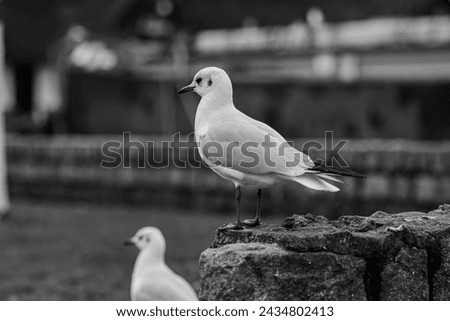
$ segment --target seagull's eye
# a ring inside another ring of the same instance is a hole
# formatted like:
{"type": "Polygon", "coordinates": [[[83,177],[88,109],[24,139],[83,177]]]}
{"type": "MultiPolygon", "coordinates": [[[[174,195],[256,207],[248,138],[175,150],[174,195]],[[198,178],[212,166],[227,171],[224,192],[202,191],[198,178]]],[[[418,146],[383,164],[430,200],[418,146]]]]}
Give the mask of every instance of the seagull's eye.
{"type": "Polygon", "coordinates": [[[200,77],[196,79],[196,81],[199,85],[202,81],[202,78],[200,77]]]}
{"type": "Polygon", "coordinates": [[[140,235],[138,239],[140,240],[144,239],[143,238],[142,234],[141,237],[140,235]]]}

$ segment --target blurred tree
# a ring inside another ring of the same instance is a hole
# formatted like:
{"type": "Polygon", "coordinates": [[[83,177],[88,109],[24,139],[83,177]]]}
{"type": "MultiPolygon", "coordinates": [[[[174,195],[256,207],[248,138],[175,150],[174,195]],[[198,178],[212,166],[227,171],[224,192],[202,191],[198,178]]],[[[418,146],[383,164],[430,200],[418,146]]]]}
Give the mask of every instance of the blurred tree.
{"type": "Polygon", "coordinates": [[[204,29],[237,27],[241,26],[244,18],[250,15],[256,19],[259,25],[275,25],[286,24],[298,19],[305,19],[308,11],[311,7],[320,8],[323,12],[326,20],[334,22],[347,20],[364,19],[375,16],[415,16],[442,13],[450,14],[450,6],[447,0],[368,0],[364,1],[352,0],[329,1],[325,0],[271,0],[243,1],[235,0],[231,1],[209,0],[179,0],[175,2],[179,8],[182,23],[195,29],[204,29]]]}
{"type": "Polygon", "coordinates": [[[2,14],[5,25],[5,43],[7,60],[11,63],[15,76],[16,100],[16,113],[23,114],[29,115],[33,107],[33,83],[35,75],[36,65],[45,60],[47,49],[62,33],[61,23],[57,14],[56,5],[58,0],[3,0],[1,4],[2,6],[2,14]]]}
{"type": "Polygon", "coordinates": [[[165,17],[179,26],[193,31],[205,29],[228,28],[240,27],[249,16],[260,26],[287,24],[299,19],[305,19],[309,9],[313,7],[320,9],[324,14],[325,19],[332,22],[370,18],[376,16],[415,16],[435,14],[450,14],[450,6],[447,0],[369,0],[365,1],[351,0],[330,1],[326,0],[260,0],[256,1],[228,0],[137,0],[76,0],[77,6],[73,6],[74,0],[61,0],[61,3],[71,4],[79,23],[83,23],[93,29],[108,33],[115,32],[135,33],[136,22],[143,16],[150,14],[157,15],[160,2],[171,2],[173,6],[170,11],[165,17]],[[100,17],[97,12],[103,12],[100,17]]]}
{"type": "Polygon", "coordinates": [[[3,0],[2,2],[5,27],[5,40],[7,56],[15,61],[26,62],[31,62],[44,59],[47,47],[59,37],[62,33],[61,22],[58,16],[56,8],[57,0],[3,0]]]}

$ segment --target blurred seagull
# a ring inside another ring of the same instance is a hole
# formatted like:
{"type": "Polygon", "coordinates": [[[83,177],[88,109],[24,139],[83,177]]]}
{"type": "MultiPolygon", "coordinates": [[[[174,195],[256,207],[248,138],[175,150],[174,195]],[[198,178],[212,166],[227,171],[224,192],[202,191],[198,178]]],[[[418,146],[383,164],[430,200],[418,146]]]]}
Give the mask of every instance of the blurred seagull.
{"type": "Polygon", "coordinates": [[[197,301],[198,298],[195,292],[188,282],[180,276],[174,273],[166,264],[164,259],[165,251],[165,240],[163,235],[160,230],[154,227],[144,227],[137,232],[131,239],[125,241],[123,245],[135,245],[140,251],[135,264],[132,276],[131,289],[131,300],[136,301],[197,301]]]}
{"type": "Polygon", "coordinates": [[[347,169],[326,166],[313,162],[309,156],[291,147],[279,133],[266,124],[251,118],[240,111],[233,104],[232,84],[230,78],[224,70],[216,67],[208,67],[199,71],[195,76],[192,83],[180,89],[178,94],[194,91],[201,97],[195,117],[195,137],[202,160],[216,173],[223,178],[233,182],[236,190],[235,196],[237,205],[236,221],[218,229],[242,229],[244,225],[251,226],[260,225],[260,210],[262,189],[290,182],[298,183],[312,189],[332,192],[336,192],[340,189],[328,181],[341,182],[335,176],[339,175],[343,176],[364,177],[363,175],[347,169]],[[241,187],[257,187],[257,201],[256,214],[255,219],[240,221],[240,209],[241,187]]]}

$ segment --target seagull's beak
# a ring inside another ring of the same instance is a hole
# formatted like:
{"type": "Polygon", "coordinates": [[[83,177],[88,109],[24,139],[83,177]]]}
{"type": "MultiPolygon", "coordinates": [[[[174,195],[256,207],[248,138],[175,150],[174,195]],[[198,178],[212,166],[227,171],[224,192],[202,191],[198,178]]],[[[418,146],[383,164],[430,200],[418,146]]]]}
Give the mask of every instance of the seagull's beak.
{"type": "Polygon", "coordinates": [[[123,244],[124,246],[128,246],[135,245],[134,241],[130,240],[132,239],[128,239],[124,241],[123,244]]]}
{"type": "Polygon", "coordinates": [[[177,94],[181,94],[193,91],[195,89],[195,85],[191,84],[189,85],[188,85],[184,87],[179,90],[178,90],[177,94]]]}

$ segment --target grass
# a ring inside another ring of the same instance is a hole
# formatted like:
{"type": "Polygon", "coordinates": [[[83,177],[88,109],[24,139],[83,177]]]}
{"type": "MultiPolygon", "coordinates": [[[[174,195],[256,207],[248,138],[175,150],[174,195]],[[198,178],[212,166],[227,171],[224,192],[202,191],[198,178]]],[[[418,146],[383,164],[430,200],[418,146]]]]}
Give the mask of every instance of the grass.
{"type": "Polygon", "coordinates": [[[128,300],[131,274],[137,253],[136,249],[122,246],[123,240],[133,235],[141,227],[148,225],[156,226],[162,230],[167,240],[166,261],[173,270],[188,280],[195,288],[199,288],[198,260],[200,253],[213,242],[215,229],[223,223],[227,223],[234,218],[231,213],[227,217],[196,211],[159,208],[148,208],[118,207],[68,203],[62,204],[49,204],[14,201],[13,206],[14,219],[10,222],[0,225],[0,300],[128,300]]]}

